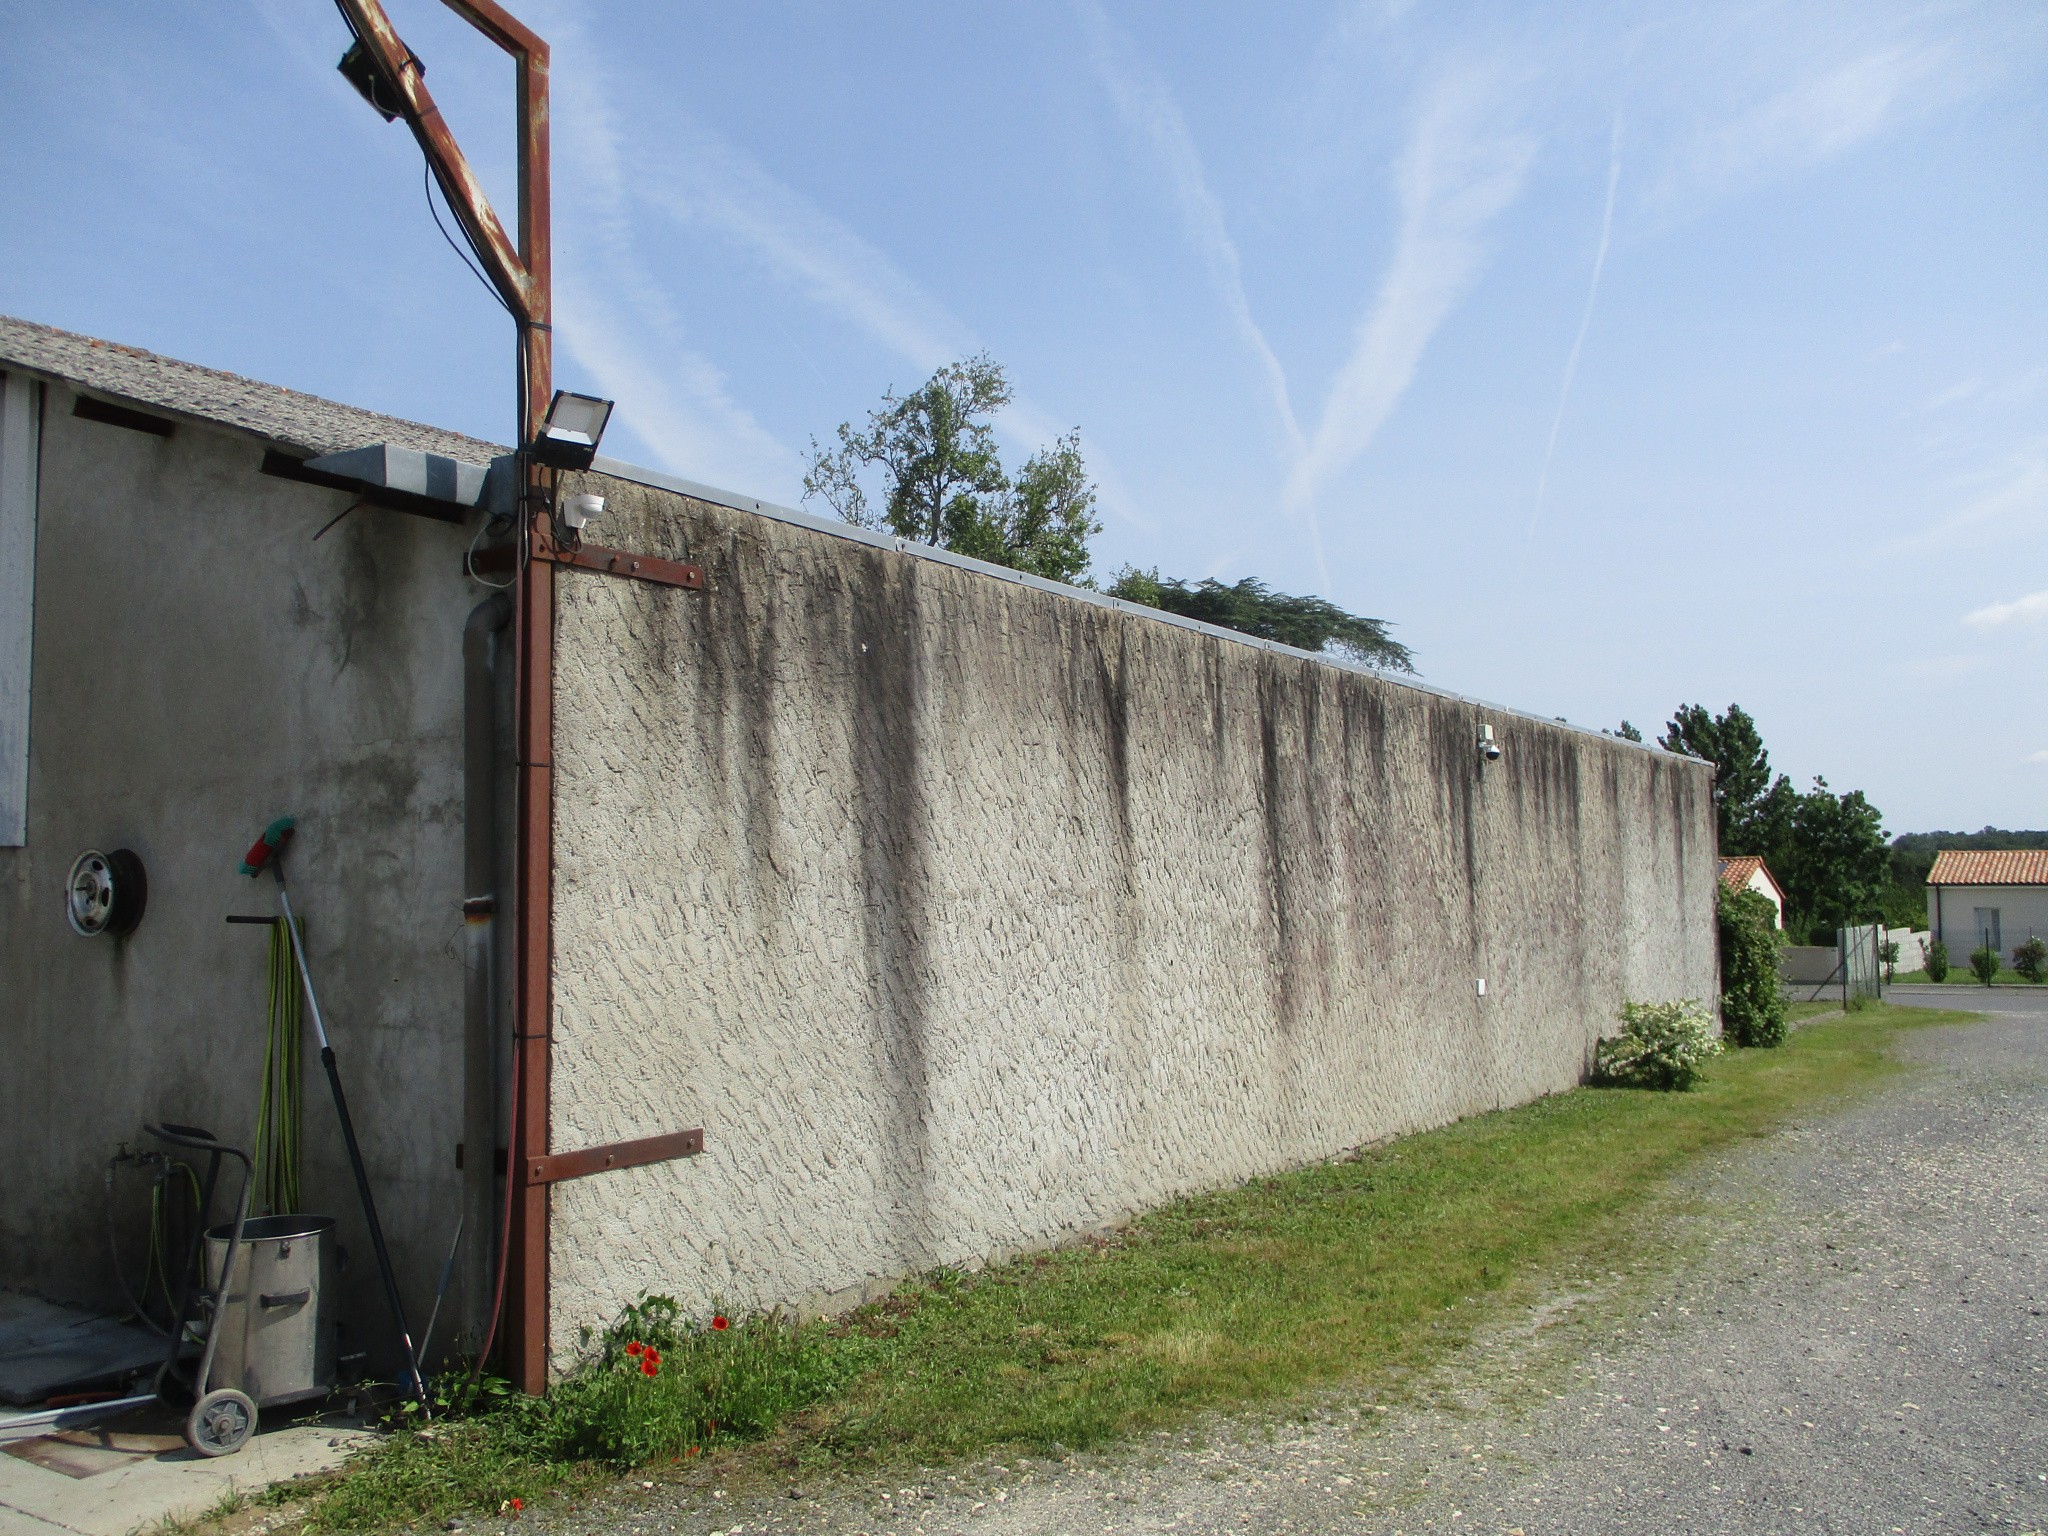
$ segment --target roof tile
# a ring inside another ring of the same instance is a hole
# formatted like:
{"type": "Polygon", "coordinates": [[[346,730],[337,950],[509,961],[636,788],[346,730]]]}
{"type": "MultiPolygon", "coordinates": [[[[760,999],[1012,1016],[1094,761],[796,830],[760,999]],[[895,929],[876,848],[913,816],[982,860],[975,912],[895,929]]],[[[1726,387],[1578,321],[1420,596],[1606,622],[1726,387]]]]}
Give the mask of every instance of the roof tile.
{"type": "Polygon", "coordinates": [[[477,438],[341,404],[286,388],[0,314],[0,371],[11,365],[163,411],[251,432],[265,439],[317,455],[386,442],[474,463],[486,463],[505,450],[477,438]]]}
{"type": "Polygon", "coordinates": [[[1939,851],[1928,877],[1929,885],[2048,885],[2048,850],[1949,850],[1939,851]]]}

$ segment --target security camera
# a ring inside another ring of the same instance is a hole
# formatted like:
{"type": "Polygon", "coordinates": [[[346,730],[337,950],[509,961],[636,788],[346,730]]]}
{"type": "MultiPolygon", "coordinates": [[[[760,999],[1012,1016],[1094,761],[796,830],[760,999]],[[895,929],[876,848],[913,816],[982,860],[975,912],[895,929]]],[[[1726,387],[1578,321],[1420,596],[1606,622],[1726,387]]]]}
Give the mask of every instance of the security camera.
{"type": "Polygon", "coordinates": [[[1502,748],[1496,740],[1492,725],[1483,725],[1479,728],[1478,743],[1479,751],[1483,759],[1490,762],[1499,760],[1502,755],[1502,748]]]}
{"type": "Polygon", "coordinates": [[[569,497],[561,507],[561,519],[566,527],[579,533],[589,521],[603,513],[606,504],[604,496],[585,493],[569,497]]]}

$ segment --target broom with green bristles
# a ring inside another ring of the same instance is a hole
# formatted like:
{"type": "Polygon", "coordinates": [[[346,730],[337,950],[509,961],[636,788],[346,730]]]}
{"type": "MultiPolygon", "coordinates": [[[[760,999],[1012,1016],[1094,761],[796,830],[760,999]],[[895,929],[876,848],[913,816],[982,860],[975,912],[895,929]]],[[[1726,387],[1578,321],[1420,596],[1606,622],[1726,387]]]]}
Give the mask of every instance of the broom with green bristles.
{"type": "Polygon", "coordinates": [[[321,1061],[329,1084],[391,1315],[398,1334],[410,1388],[425,1409],[428,1400],[393,1270],[333,1050],[328,1040],[304,952],[302,936],[290,900],[283,869],[283,854],[294,834],[296,819],[288,816],[273,821],[244,856],[239,872],[254,878],[268,868],[275,880],[283,919],[303,996],[319,1047],[321,1061]]]}

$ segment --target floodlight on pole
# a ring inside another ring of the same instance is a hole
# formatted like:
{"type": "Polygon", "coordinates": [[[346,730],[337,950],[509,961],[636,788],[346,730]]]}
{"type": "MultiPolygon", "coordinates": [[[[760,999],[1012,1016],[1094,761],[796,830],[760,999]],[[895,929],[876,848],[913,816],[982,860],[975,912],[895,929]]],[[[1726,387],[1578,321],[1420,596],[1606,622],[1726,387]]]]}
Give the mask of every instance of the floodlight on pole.
{"type": "MultiPolygon", "coordinates": [[[[504,1195],[505,1238],[477,1369],[481,1369],[505,1317],[506,1371],[519,1390],[536,1396],[546,1389],[549,1374],[548,1187],[513,1173],[549,1153],[553,942],[552,853],[553,565],[545,559],[521,559],[514,594],[515,697],[514,759],[518,766],[514,881],[513,1046],[507,1109],[510,1137],[504,1195]]],[[[399,37],[379,0],[336,0],[358,44],[367,52],[372,88],[364,95],[382,112],[393,95],[486,276],[518,324],[518,444],[535,442],[553,389],[548,46],[494,0],[443,0],[448,7],[512,57],[516,67],[518,199],[515,240],[497,214],[425,86],[417,58],[399,37]]],[[[519,488],[519,537],[529,547],[544,536],[535,523],[551,502],[553,470],[528,453],[519,488]]]]}
{"type": "Polygon", "coordinates": [[[534,457],[544,464],[561,469],[586,470],[593,461],[614,405],[612,400],[558,390],[553,397],[540,430],[529,447],[534,457]]]}

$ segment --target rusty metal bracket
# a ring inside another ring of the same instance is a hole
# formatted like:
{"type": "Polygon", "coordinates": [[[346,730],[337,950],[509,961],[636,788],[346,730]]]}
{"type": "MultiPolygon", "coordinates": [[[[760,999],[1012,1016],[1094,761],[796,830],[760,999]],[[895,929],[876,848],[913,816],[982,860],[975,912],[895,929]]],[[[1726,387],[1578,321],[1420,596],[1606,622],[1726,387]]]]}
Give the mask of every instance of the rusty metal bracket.
{"type": "Polygon", "coordinates": [[[701,1127],[688,1130],[576,1151],[528,1158],[525,1162],[525,1181],[529,1186],[550,1184],[606,1171],[645,1165],[702,1154],[706,1135],[701,1127]]]}
{"type": "MultiPolygon", "coordinates": [[[[700,567],[655,556],[588,544],[572,547],[556,543],[536,534],[532,542],[532,558],[556,565],[691,590],[702,590],[705,576],[700,567]]],[[[516,546],[506,544],[480,550],[469,561],[470,568],[479,575],[509,572],[514,568],[516,546]]]]}

